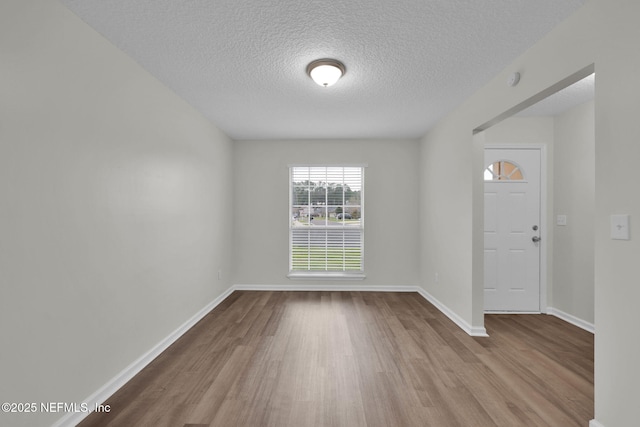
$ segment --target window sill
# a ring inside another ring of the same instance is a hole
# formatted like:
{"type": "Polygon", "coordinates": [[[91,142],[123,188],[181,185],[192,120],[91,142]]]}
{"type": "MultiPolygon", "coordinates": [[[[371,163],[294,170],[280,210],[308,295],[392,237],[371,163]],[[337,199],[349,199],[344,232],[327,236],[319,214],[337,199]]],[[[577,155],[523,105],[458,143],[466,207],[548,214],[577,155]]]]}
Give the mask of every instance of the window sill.
{"type": "Polygon", "coordinates": [[[336,272],[297,272],[291,272],[286,276],[290,279],[315,280],[364,280],[367,276],[361,272],[354,273],[336,272]]]}

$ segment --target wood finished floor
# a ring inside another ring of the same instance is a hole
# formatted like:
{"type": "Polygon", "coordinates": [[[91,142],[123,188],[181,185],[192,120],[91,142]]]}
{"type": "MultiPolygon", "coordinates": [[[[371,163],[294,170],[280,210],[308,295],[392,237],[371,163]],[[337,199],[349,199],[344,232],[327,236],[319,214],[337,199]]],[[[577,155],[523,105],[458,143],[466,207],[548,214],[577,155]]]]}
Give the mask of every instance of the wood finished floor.
{"type": "Polygon", "coordinates": [[[486,315],[485,324],[490,338],[471,338],[417,293],[319,292],[233,292],[233,294],[105,402],[111,406],[111,413],[91,414],[79,426],[164,426],[193,427],[216,426],[391,426],[395,427],[412,426],[509,426],[586,426],[593,417],[593,335],[549,315],[486,315]]]}

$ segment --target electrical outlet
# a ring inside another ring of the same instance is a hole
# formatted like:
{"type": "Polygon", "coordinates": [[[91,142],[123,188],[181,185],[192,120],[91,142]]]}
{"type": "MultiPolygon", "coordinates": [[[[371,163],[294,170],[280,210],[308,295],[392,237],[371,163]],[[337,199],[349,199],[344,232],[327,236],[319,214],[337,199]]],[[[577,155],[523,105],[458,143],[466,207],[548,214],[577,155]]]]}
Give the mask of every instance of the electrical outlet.
{"type": "Polygon", "coordinates": [[[222,278],[222,271],[220,270],[218,270],[217,277],[218,275],[218,280],[221,280],[222,278]]]}

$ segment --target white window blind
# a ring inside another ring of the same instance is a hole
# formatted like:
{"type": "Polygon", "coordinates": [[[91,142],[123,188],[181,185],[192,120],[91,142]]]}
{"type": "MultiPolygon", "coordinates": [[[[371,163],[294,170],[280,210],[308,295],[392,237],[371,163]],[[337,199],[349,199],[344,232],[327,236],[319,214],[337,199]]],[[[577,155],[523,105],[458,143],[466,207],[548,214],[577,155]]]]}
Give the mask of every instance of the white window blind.
{"type": "Polygon", "coordinates": [[[364,167],[342,166],[292,166],[290,172],[290,272],[341,273],[363,273],[363,249],[364,215],[363,207],[364,167]]]}

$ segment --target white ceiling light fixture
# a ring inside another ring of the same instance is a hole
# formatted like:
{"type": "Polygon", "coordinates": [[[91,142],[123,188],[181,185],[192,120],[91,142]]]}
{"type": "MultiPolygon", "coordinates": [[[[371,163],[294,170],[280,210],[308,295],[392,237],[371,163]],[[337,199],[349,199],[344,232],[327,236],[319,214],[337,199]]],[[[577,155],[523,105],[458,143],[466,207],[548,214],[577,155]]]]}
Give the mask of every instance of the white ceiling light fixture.
{"type": "Polygon", "coordinates": [[[346,73],[346,69],[343,63],[334,59],[321,59],[311,62],[307,67],[307,73],[318,85],[326,87],[333,85],[346,73]]]}

